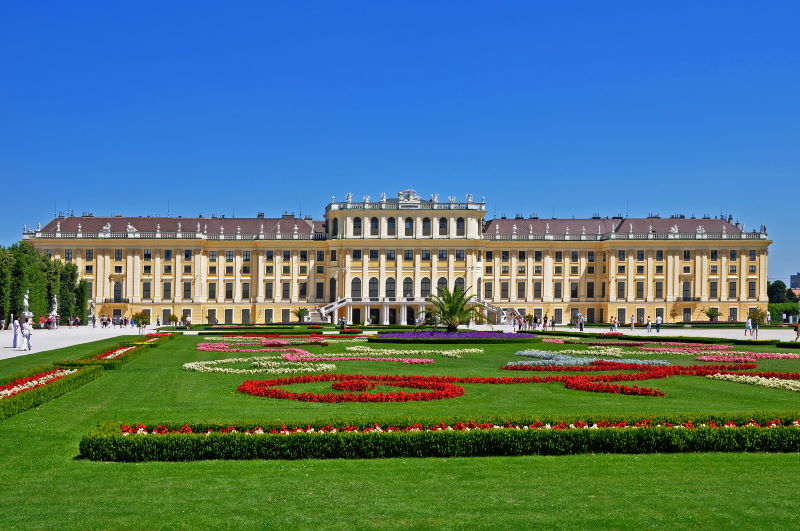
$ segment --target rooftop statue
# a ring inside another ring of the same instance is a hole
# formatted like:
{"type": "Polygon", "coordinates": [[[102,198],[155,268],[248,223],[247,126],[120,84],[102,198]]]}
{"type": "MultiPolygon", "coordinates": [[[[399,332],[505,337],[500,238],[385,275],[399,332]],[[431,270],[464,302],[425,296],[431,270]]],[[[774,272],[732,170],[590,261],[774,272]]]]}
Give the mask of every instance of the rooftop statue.
{"type": "Polygon", "coordinates": [[[127,225],[126,229],[128,233],[133,233],[138,232],[136,228],[129,222],[127,225]]]}

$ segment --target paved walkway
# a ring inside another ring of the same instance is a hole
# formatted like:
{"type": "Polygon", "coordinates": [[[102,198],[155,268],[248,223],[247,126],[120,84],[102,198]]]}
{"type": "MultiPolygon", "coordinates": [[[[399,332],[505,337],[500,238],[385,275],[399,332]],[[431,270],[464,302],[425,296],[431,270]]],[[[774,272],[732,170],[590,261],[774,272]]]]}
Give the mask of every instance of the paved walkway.
{"type": "Polygon", "coordinates": [[[32,349],[28,351],[16,350],[12,348],[13,340],[13,330],[0,330],[0,360],[85,343],[122,335],[135,335],[139,332],[137,328],[111,328],[103,329],[99,327],[94,328],[82,326],[80,327],[60,327],[56,330],[34,329],[31,339],[32,349]]]}

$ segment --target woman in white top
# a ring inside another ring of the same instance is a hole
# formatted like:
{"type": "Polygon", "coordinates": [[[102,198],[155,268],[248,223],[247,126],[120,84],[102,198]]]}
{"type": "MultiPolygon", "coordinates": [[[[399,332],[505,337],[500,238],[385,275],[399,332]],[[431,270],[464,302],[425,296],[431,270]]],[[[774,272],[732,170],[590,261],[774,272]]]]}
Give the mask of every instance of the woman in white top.
{"type": "Polygon", "coordinates": [[[746,320],[745,329],[745,336],[749,335],[748,334],[748,333],[752,333],[752,320],[749,316],[746,320]]]}
{"type": "Polygon", "coordinates": [[[20,327],[19,318],[13,320],[13,341],[12,348],[16,349],[20,341],[20,334],[21,330],[20,327]]]}
{"type": "Polygon", "coordinates": [[[31,350],[31,336],[32,328],[30,320],[26,320],[23,326],[23,340],[21,346],[23,350],[31,350]]]}

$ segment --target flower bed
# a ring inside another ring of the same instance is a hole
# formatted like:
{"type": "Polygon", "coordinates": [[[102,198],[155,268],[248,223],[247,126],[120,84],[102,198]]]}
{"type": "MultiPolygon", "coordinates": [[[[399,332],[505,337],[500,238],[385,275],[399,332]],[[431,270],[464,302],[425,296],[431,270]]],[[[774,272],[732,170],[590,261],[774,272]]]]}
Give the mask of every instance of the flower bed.
{"type": "Polygon", "coordinates": [[[286,374],[311,372],[334,371],[337,365],[320,363],[304,363],[277,361],[283,359],[279,356],[259,356],[244,358],[232,358],[217,360],[190,362],[183,365],[183,369],[189,371],[209,373],[242,374],[286,374]],[[255,368],[249,369],[219,367],[220,364],[249,363],[255,368]]]}
{"type": "Polygon", "coordinates": [[[102,374],[103,368],[96,366],[88,366],[84,368],[66,369],[50,365],[19,373],[0,381],[0,420],[38,406],[60,396],[97,378],[102,374]]]}
{"type": "MultiPolygon", "coordinates": [[[[568,354],[576,354],[580,355],[593,353],[589,351],[563,351],[553,352],[530,350],[516,352],[516,356],[538,358],[538,361],[516,361],[508,362],[507,366],[527,365],[530,366],[567,366],[588,365],[602,361],[607,361],[599,358],[575,357],[568,354]]],[[[660,360],[617,359],[615,363],[635,364],[639,365],[660,366],[670,365],[669,361],[660,360]]]]}
{"type": "Polygon", "coordinates": [[[776,452],[795,452],[800,442],[800,421],[793,419],[760,419],[740,422],[710,419],[698,420],[676,418],[657,422],[650,419],[609,421],[573,420],[554,422],[527,419],[520,423],[505,420],[440,422],[436,424],[410,423],[351,423],[323,424],[288,427],[269,423],[241,425],[197,423],[190,425],[122,425],[118,422],[104,422],[80,440],[80,456],[91,460],[128,462],[145,461],[182,461],[206,459],[296,459],[418,457],[463,457],[602,453],[731,452],[755,451],[776,452]]]}
{"type": "Polygon", "coordinates": [[[766,377],[742,374],[718,374],[720,373],[706,376],[708,379],[739,383],[753,385],[775,389],[790,390],[788,391],[800,392],[800,382],[795,379],[788,379],[776,377],[766,377]]]}
{"type": "Polygon", "coordinates": [[[450,349],[443,350],[429,349],[378,349],[367,346],[348,346],[344,349],[351,352],[356,352],[373,355],[399,355],[404,354],[408,355],[435,354],[444,357],[458,359],[462,358],[461,354],[484,353],[484,349],[476,348],[450,349]]]}

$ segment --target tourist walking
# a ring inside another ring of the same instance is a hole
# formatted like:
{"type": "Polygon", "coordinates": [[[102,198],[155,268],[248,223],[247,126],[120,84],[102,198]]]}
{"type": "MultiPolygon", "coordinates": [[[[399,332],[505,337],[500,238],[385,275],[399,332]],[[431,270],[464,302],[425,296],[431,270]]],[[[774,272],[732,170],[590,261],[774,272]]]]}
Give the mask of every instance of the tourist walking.
{"type": "Polygon", "coordinates": [[[549,315],[545,314],[542,321],[542,330],[545,331],[546,331],[548,324],[548,316],[549,315]]]}
{"type": "Polygon", "coordinates": [[[23,326],[23,340],[21,346],[22,350],[31,350],[31,335],[33,327],[32,326],[30,320],[26,320],[23,326]]]}
{"type": "Polygon", "coordinates": [[[647,332],[648,334],[652,332],[652,322],[650,316],[648,316],[647,319],[646,324],[647,332]]]}
{"type": "Polygon", "coordinates": [[[798,341],[799,338],[800,340],[800,323],[795,323],[794,327],[793,327],[796,334],[796,336],[794,339],[794,341],[798,341]]]}
{"type": "Polygon", "coordinates": [[[752,334],[754,338],[754,339],[758,340],[759,323],[759,319],[757,319],[759,318],[753,319],[753,325],[752,334]]]}
{"type": "Polygon", "coordinates": [[[634,331],[635,329],[635,317],[632,315],[631,314],[630,321],[630,327],[631,331],[634,331]]]}
{"type": "Polygon", "coordinates": [[[748,334],[752,335],[752,320],[749,316],[746,320],[745,325],[745,336],[749,335],[748,334]]]}
{"type": "Polygon", "coordinates": [[[657,333],[660,333],[660,330],[663,318],[659,315],[657,315],[656,320],[656,329],[657,333]]]}

